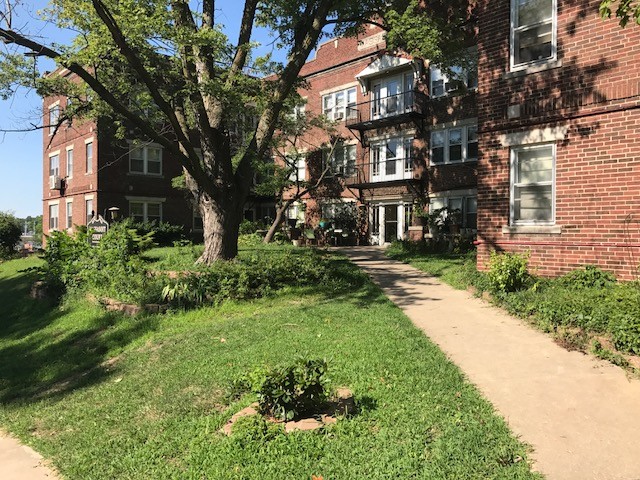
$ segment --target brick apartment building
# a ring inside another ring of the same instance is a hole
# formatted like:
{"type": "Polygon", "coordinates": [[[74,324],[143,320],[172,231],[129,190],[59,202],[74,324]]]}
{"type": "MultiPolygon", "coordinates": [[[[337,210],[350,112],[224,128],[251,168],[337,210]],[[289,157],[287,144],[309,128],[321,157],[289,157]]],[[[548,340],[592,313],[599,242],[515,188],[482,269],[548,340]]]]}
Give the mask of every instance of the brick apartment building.
{"type": "MultiPolygon", "coordinates": [[[[437,68],[403,55],[394,55],[385,50],[384,33],[373,26],[358,38],[341,38],[329,40],[318,47],[315,58],[307,62],[300,73],[306,81],[306,87],[298,92],[306,102],[305,113],[323,114],[335,122],[338,136],[342,138],[330,157],[310,148],[299,174],[312,181],[328,162],[331,169],[324,187],[313,195],[308,195],[290,210],[290,217],[302,218],[301,203],[305,204],[305,221],[314,227],[322,216],[330,220],[339,209],[351,205],[367,223],[362,240],[372,244],[382,244],[405,238],[423,238],[423,227],[411,225],[412,210],[428,202],[432,209],[447,206],[463,211],[463,227],[473,230],[476,226],[477,116],[475,106],[476,75],[462,72],[458,81],[451,81],[437,68]]],[[[329,144],[329,136],[314,132],[301,143],[319,148],[329,144]]]]}
{"type": "MultiPolygon", "coordinates": [[[[201,216],[193,208],[185,193],[172,186],[172,178],[182,175],[182,167],[159,145],[139,139],[117,140],[114,135],[113,125],[106,119],[62,124],[56,131],[55,126],[68,101],[66,97],[46,97],[43,102],[44,124],[49,126],[43,130],[43,233],[48,234],[52,230],[72,231],[75,225],[86,225],[93,215],[99,214],[109,221],[113,218],[108,209],[116,207],[120,217],[130,217],[137,222],[168,222],[175,225],[183,225],[186,232],[198,237],[202,230],[201,216]]],[[[273,202],[261,202],[254,198],[246,205],[245,216],[253,221],[255,217],[273,215],[273,202]]],[[[57,75],[69,74],[64,69],[53,73],[57,75]]]]}
{"type": "Polygon", "coordinates": [[[491,250],[530,252],[530,264],[542,275],[556,276],[585,264],[596,264],[624,279],[636,278],[640,259],[640,52],[640,28],[633,24],[622,30],[616,20],[602,21],[598,15],[599,0],[577,2],[570,0],[524,0],[498,1],[486,0],[477,6],[479,66],[478,111],[480,134],[478,174],[478,267],[484,268],[491,250]]]}

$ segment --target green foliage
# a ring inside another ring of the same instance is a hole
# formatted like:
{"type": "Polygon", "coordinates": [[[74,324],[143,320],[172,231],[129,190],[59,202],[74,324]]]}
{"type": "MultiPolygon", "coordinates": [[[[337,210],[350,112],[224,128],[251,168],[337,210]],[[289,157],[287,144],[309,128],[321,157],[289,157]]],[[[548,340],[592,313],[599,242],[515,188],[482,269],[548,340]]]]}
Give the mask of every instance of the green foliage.
{"type": "Polygon", "coordinates": [[[488,278],[493,291],[505,293],[517,291],[525,287],[530,278],[528,271],[528,255],[524,255],[516,253],[505,253],[499,254],[495,252],[491,252],[490,260],[488,268],[488,278]]]}
{"type": "Polygon", "coordinates": [[[87,259],[91,253],[87,232],[78,231],[73,236],[61,231],[54,231],[47,237],[46,246],[43,254],[44,264],[40,269],[43,279],[51,290],[57,293],[61,293],[67,288],[74,288],[82,285],[84,271],[87,266],[87,259]]]}
{"type": "Polygon", "coordinates": [[[615,15],[619,20],[620,27],[626,27],[630,20],[640,26],[640,2],[631,0],[603,0],[600,4],[599,9],[600,15],[602,19],[610,19],[613,13],[612,6],[617,2],[617,6],[615,10],[615,15]]]}
{"type": "Polygon", "coordinates": [[[227,300],[244,300],[262,297],[288,286],[305,286],[326,284],[336,291],[360,284],[364,281],[361,275],[340,275],[340,263],[314,250],[289,250],[277,255],[266,255],[257,253],[231,261],[219,261],[208,267],[189,274],[168,284],[163,290],[163,299],[179,307],[191,307],[203,304],[218,304],[227,300]]]}
{"type": "Polygon", "coordinates": [[[267,372],[257,390],[259,405],[261,412],[271,415],[282,420],[293,420],[319,412],[327,397],[325,389],[327,365],[326,360],[298,358],[293,364],[275,368],[267,372]]]}
{"type": "Polygon", "coordinates": [[[15,247],[20,240],[21,232],[21,227],[16,218],[11,213],[5,212],[0,212],[0,259],[12,256],[15,252],[15,247]]]}
{"type": "Polygon", "coordinates": [[[637,307],[635,311],[631,314],[620,314],[616,315],[616,319],[612,327],[612,334],[615,347],[622,351],[640,355],[640,307],[637,307]]]}
{"type": "Polygon", "coordinates": [[[159,246],[170,246],[179,241],[183,240],[185,237],[185,233],[184,226],[180,225],[173,225],[168,222],[158,222],[154,220],[150,222],[143,222],[131,223],[131,228],[135,229],[139,236],[152,238],[154,243],[159,246]]]}
{"type": "Polygon", "coordinates": [[[575,270],[559,278],[558,281],[561,285],[571,289],[600,288],[605,288],[611,286],[616,282],[616,278],[612,273],[604,271],[593,265],[586,265],[584,270],[575,270]]]}

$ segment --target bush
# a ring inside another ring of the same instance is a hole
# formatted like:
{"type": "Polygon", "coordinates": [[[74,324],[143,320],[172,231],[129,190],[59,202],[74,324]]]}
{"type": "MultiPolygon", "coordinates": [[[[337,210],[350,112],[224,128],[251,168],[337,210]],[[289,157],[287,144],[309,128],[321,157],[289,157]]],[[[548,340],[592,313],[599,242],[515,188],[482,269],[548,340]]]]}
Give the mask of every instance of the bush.
{"type": "Polygon", "coordinates": [[[15,254],[15,248],[20,240],[21,234],[21,228],[19,222],[12,214],[5,212],[0,212],[0,258],[8,258],[15,254]]]}
{"type": "Polygon", "coordinates": [[[276,368],[266,373],[262,383],[257,390],[260,411],[283,420],[294,420],[310,414],[319,413],[327,397],[325,389],[327,365],[326,361],[317,359],[313,360],[300,358],[293,364],[288,366],[276,368]]]}
{"type": "Polygon", "coordinates": [[[584,269],[575,270],[559,278],[558,281],[561,285],[571,289],[576,289],[595,288],[599,289],[608,287],[612,285],[616,282],[616,278],[612,273],[604,271],[593,265],[586,265],[584,269]]]}
{"type": "Polygon", "coordinates": [[[612,326],[612,334],[615,346],[618,350],[635,354],[640,356],[640,311],[637,311],[633,314],[619,315],[617,319],[612,326]]]}
{"type": "Polygon", "coordinates": [[[154,242],[159,246],[170,246],[177,242],[185,239],[185,231],[183,225],[173,225],[167,222],[159,222],[155,221],[145,222],[131,223],[130,227],[136,230],[137,234],[143,237],[151,235],[154,242]]]}
{"type": "Polygon", "coordinates": [[[501,292],[505,293],[518,291],[524,288],[529,280],[530,276],[527,269],[528,265],[528,255],[523,255],[516,253],[505,253],[499,254],[495,252],[491,252],[488,271],[487,275],[490,283],[491,289],[496,292],[501,292]]]}

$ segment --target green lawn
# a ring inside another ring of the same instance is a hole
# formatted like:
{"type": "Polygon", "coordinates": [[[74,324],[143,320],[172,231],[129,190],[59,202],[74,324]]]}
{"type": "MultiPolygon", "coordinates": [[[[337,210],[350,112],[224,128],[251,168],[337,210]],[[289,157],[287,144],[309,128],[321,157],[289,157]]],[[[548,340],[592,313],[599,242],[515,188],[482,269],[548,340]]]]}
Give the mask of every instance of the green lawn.
{"type": "MultiPolygon", "coordinates": [[[[0,424],[49,458],[66,479],[310,479],[313,474],[328,479],[511,479],[540,478],[529,471],[525,447],[514,438],[501,418],[433,344],[371,284],[338,295],[291,288],[269,298],[164,315],[129,318],[107,313],[81,299],[68,299],[59,307],[28,299],[26,294],[32,278],[19,270],[38,263],[32,259],[0,263],[0,299],[4,313],[0,320],[0,424]],[[250,422],[229,438],[218,432],[231,415],[254,400],[247,396],[232,402],[226,399],[232,381],[257,367],[290,361],[300,354],[328,359],[331,385],[351,387],[359,408],[358,414],[320,432],[286,434],[259,421],[250,422]]],[[[151,252],[159,262],[171,255],[171,251],[151,252]]]]}

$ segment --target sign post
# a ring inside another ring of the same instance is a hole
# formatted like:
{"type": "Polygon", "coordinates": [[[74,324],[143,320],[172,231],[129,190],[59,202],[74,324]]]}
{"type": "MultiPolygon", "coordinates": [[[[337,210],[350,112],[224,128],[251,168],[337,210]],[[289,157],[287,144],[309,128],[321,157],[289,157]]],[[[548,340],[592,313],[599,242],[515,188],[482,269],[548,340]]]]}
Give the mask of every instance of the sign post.
{"type": "Polygon", "coordinates": [[[87,228],[91,234],[89,238],[89,242],[92,247],[94,247],[98,245],[103,236],[107,233],[109,226],[108,222],[106,222],[102,216],[98,214],[91,219],[87,224],[87,228]]]}

